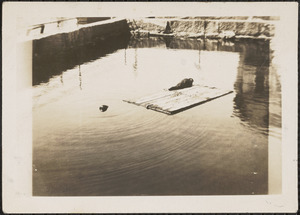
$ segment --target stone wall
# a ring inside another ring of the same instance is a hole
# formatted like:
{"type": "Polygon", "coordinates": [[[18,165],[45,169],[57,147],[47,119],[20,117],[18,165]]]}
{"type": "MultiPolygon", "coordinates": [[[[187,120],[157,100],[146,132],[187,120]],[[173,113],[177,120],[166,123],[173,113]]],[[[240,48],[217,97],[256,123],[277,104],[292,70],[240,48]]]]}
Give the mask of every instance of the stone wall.
{"type": "Polygon", "coordinates": [[[275,21],[261,20],[253,19],[255,20],[247,20],[225,19],[160,19],[145,19],[133,20],[129,21],[130,27],[132,31],[147,31],[157,33],[163,33],[168,21],[170,24],[170,26],[173,32],[174,36],[199,36],[204,35],[208,37],[213,36],[217,37],[221,37],[224,33],[228,32],[232,35],[243,38],[263,38],[268,39],[274,37],[275,33],[275,21]]]}

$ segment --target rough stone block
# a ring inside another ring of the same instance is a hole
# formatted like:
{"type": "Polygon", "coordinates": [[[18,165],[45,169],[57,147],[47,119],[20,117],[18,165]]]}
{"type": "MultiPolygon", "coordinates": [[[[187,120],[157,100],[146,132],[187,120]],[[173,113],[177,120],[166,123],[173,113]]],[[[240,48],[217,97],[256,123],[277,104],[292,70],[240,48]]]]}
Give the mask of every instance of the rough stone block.
{"type": "Polygon", "coordinates": [[[204,31],[204,21],[200,20],[195,20],[193,24],[194,26],[193,33],[203,33],[204,31]]]}
{"type": "Polygon", "coordinates": [[[170,21],[170,24],[171,28],[173,31],[178,33],[179,32],[197,33],[201,33],[204,32],[204,22],[200,20],[173,20],[175,21],[170,21]]]}
{"type": "Polygon", "coordinates": [[[225,31],[235,31],[236,24],[234,23],[236,22],[231,22],[225,21],[227,22],[220,21],[219,24],[219,30],[220,32],[225,31]]]}
{"type": "Polygon", "coordinates": [[[212,34],[219,33],[218,28],[218,21],[206,21],[206,25],[205,32],[208,34],[212,34]]]}
{"type": "Polygon", "coordinates": [[[158,31],[156,32],[163,31],[165,29],[165,25],[164,27],[160,25],[153,23],[149,22],[145,22],[142,20],[138,20],[134,22],[133,23],[133,28],[144,29],[142,30],[153,31],[158,31]]]}
{"type": "Polygon", "coordinates": [[[246,22],[236,22],[235,31],[236,35],[245,35],[247,32],[246,25],[247,27],[246,22]]]}
{"type": "Polygon", "coordinates": [[[171,29],[175,32],[190,32],[191,30],[192,25],[192,21],[187,21],[183,20],[185,21],[171,21],[170,24],[171,29]]]}
{"type": "Polygon", "coordinates": [[[275,26],[272,24],[264,24],[262,28],[261,29],[261,34],[267,37],[273,37],[275,34],[275,26]]]}
{"type": "Polygon", "coordinates": [[[259,23],[255,22],[247,22],[246,32],[245,34],[249,36],[257,36],[261,33],[258,32],[260,32],[260,28],[259,23]]]}

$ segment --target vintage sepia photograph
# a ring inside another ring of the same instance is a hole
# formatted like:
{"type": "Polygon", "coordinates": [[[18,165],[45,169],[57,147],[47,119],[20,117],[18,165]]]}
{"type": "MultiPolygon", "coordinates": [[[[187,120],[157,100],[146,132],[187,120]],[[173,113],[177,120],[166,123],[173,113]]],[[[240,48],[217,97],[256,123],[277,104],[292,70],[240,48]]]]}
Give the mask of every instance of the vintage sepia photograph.
{"type": "MultiPolygon", "coordinates": [[[[230,197],[241,200],[245,197],[259,201],[263,198],[275,198],[278,203],[281,197],[287,195],[292,198],[291,204],[275,203],[270,200],[262,200],[263,204],[288,211],[296,210],[295,188],[286,188],[286,184],[296,185],[296,168],[291,171],[291,180],[286,180],[285,164],[293,162],[289,167],[296,167],[296,139],[287,143],[287,139],[294,130],[289,125],[294,123],[285,119],[296,120],[296,86],[293,81],[297,75],[296,55],[297,43],[294,52],[281,42],[286,32],[286,13],[293,12],[297,24],[296,4],[287,4],[285,13],[276,13],[283,4],[274,4],[274,13],[238,13],[240,4],[236,3],[232,13],[216,11],[213,6],[209,14],[203,10],[204,3],[190,4],[189,8],[198,7],[203,9],[178,12],[179,4],[170,11],[151,12],[156,4],[146,4],[152,9],[131,15],[144,4],[121,4],[131,11],[119,13],[111,9],[116,4],[90,4],[63,3],[63,9],[74,6],[75,14],[54,11],[60,4],[55,3],[44,16],[36,13],[16,16],[13,23],[14,34],[16,51],[14,104],[16,128],[17,133],[9,135],[18,143],[29,143],[23,152],[21,148],[25,145],[14,144],[19,151],[13,161],[22,171],[14,174],[18,176],[25,172],[24,180],[26,192],[30,197],[28,202],[53,197],[59,202],[72,197],[88,198],[92,197],[107,201],[136,199],[137,203],[145,198],[155,207],[154,202],[179,197],[187,201],[194,198],[191,202],[196,205],[215,197],[224,198],[221,202],[235,202],[230,197]],[[291,86],[294,94],[284,98],[286,86],[291,86]],[[79,13],[81,6],[89,6],[91,13],[79,13]],[[289,53],[294,64],[287,64],[285,53],[289,53]],[[284,105],[288,98],[294,101],[293,105],[284,105]],[[284,116],[285,107],[293,108],[284,116]],[[26,162],[22,162],[22,156],[26,157],[26,162]],[[295,153],[287,156],[290,151],[295,153]]],[[[24,211],[62,212],[150,212],[149,208],[137,210],[128,205],[128,211],[120,204],[120,209],[99,207],[93,211],[80,207],[76,209],[73,203],[74,210],[53,209],[53,211],[34,206],[24,211]]],[[[24,6],[26,11],[46,10],[39,4],[23,3],[15,6],[24,6]]],[[[196,206],[188,211],[185,206],[177,212],[203,212],[196,206]]],[[[7,176],[8,188],[15,183],[7,176]]],[[[4,166],[3,182],[7,181],[4,166]]],[[[164,9],[173,5],[164,3],[164,9]]],[[[162,209],[158,212],[175,212],[162,209]]]]}
{"type": "MultiPolygon", "coordinates": [[[[34,26],[26,31],[33,40],[32,76],[33,104],[32,110],[33,146],[33,195],[44,196],[77,195],[81,196],[124,195],[233,195],[268,194],[268,152],[271,148],[267,145],[269,134],[281,141],[281,92],[280,75],[272,61],[276,53],[270,41],[274,35],[274,26],[280,17],[148,17],[137,19],[120,19],[112,17],[77,17],[73,19],[58,18],[34,26]],[[73,28],[62,33],[65,27],[73,28]],[[270,113],[270,103],[274,109],[270,113]]],[[[273,188],[280,193],[280,184],[273,188]]],[[[281,161],[280,155],[275,162],[281,161]]]]}

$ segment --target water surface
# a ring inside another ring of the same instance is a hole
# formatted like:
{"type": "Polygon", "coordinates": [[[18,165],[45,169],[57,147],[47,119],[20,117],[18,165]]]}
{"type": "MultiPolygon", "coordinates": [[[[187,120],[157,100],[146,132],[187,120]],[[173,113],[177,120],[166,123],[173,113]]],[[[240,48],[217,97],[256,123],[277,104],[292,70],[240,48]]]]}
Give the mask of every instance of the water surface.
{"type": "MultiPolygon", "coordinates": [[[[268,42],[246,41],[228,42],[188,40],[165,40],[157,38],[147,38],[120,41],[107,46],[95,44],[73,51],[66,51],[54,56],[44,56],[40,53],[35,53],[33,64],[33,195],[50,196],[111,196],[134,195],[231,195],[268,194],[268,146],[269,124],[269,86],[270,50],[268,42]],[[196,84],[212,86],[227,89],[233,89],[233,93],[171,116],[126,103],[121,100],[142,97],[168,88],[182,79],[192,77],[196,84]],[[98,108],[104,104],[110,106],[106,112],[100,112],[98,108]]],[[[280,113],[278,113],[278,124],[280,127],[280,113]]]]}

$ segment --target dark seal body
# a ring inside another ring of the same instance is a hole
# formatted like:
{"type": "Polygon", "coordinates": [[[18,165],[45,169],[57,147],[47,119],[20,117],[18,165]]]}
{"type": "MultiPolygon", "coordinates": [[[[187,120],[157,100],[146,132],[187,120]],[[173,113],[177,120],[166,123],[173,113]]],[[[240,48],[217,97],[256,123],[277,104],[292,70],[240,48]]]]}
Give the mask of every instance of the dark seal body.
{"type": "Polygon", "coordinates": [[[165,34],[169,34],[172,33],[172,32],[169,21],[168,21],[165,29],[163,33],[165,34]]]}
{"type": "Polygon", "coordinates": [[[191,78],[187,79],[184,79],[179,83],[177,85],[170,88],[169,87],[169,91],[181,89],[185,88],[190,87],[193,85],[193,79],[191,78]]]}
{"type": "Polygon", "coordinates": [[[105,112],[108,108],[108,106],[107,105],[103,105],[99,107],[99,110],[103,112],[105,112]]]}

